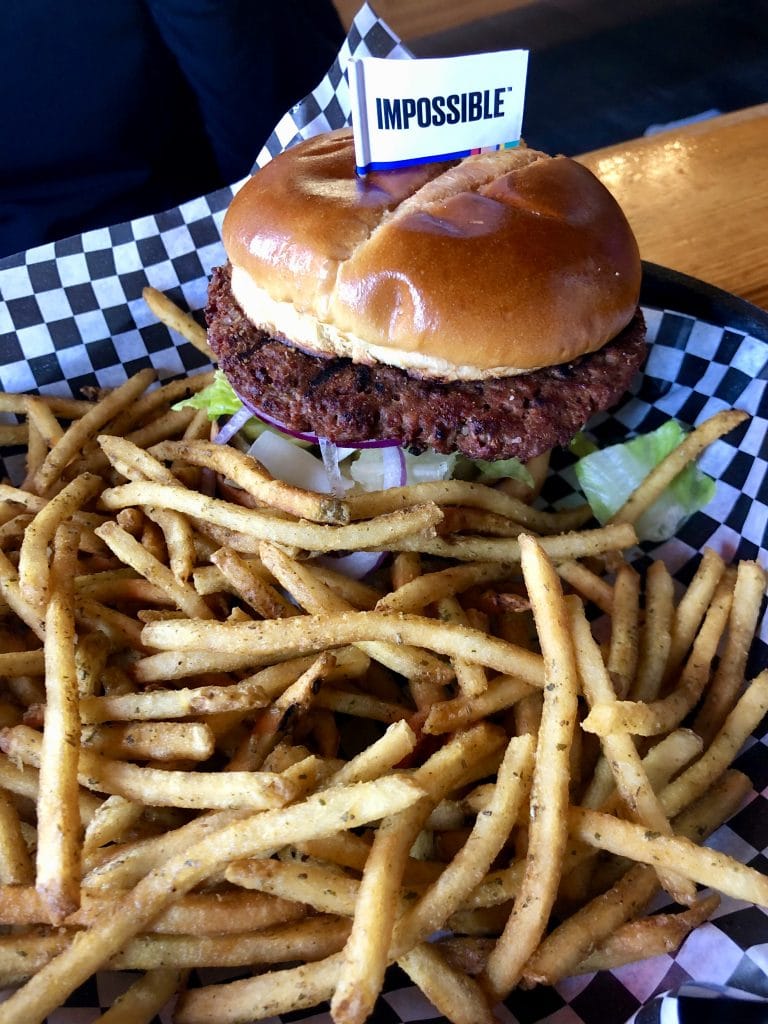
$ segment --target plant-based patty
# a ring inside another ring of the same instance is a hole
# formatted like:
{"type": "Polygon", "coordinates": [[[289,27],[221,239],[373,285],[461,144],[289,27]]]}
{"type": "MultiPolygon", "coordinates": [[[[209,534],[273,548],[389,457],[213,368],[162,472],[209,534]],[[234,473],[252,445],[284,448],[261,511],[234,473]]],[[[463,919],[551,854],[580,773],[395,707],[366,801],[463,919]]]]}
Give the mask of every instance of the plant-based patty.
{"type": "Polygon", "coordinates": [[[624,330],[599,350],[567,362],[517,375],[474,381],[445,381],[423,378],[395,366],[357,364],[346,358],[312,355],[260,329],[247,318],[231,293],[229,265],[215,269],[209,290],[207,314],[209,340],[223,370],[243,400],[292,430],[325,436],[337,443],[394,438],[409,448],[421,450],[430,447],[445,454],[458,450],[469,457],[491,460],[516,457],[525,462],[555,446],[566,444],[593,414],[614,404],[623,394],[645,357],[645,326],[639,309],[624,330]]]}

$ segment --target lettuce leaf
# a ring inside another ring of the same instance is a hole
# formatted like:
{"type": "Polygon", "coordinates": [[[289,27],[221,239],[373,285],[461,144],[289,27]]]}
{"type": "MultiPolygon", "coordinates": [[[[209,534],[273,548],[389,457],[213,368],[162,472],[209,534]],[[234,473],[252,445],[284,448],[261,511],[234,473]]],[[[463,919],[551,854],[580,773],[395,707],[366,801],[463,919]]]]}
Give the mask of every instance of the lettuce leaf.
{"type": "MultiPolygon", "coordinates": [[[[583,457],[574,466],[577,479],[597,519],[603,524],[623,505],[631,493],[659,462],[683,441],[687,433],[677,420],[669,420],[656,430],[623,443],[604,448],[583,457]]],[[[691,515],[709,503],[715,492],[716,482],[690,463],[675,479],[657,501],[636,523],[638,538],[658,542],[671,538],[691,515]]]]}
{"type": "Polygon", "coordinates": [[[491,461],[479,459],[473,460],[458,454],[453,474],[455,478],[472,480],[486,484],[505,478],[512,478],[532,488],[536,485],[527,467],[517,458],[502,459],[491,461]]]}
{"type": "Polygon", "coordinates": [[[217,369],[214,374],[214,379],[210,385],[193,395],[176,403],[172,408],[177,411],[186,408],[201,409],[206,411],[209,419],[213,421],[222,416],[228,416],[238,412],[242,404],[222,371],[217,369]]]}

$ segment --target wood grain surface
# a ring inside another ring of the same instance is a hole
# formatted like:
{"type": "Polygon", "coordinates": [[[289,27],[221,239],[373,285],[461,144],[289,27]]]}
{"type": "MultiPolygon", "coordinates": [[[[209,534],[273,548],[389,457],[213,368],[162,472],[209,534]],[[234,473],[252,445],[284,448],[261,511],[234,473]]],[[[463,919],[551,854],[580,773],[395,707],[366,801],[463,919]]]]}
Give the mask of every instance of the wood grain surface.
{"type": "Polygon", "coordinates": [[[691,275],[768,308],[768,104],[763,104],[650,136],[631,140],[586,154],[577,158],[596,173],[621,203],[636,234],[643,258],[691,275]]]}

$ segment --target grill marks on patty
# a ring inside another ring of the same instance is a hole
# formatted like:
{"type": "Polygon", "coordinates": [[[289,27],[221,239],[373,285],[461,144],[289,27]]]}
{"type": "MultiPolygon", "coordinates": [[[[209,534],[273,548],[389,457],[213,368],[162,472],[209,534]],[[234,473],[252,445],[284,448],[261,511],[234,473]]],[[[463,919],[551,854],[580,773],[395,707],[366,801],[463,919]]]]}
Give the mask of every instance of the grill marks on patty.
{"type": "Polygon", "coordinates": [[[511,377],[475,382],[443,382],[416,377],[401,368],[353,363],[348,359],[313,356],[255,327],[244,314],[231,294],[229,266],[215,269],[210,286],[207,313],[209,341],[226,376],[245,399],[292,430],[315,433],[339,443],[374,438],[396,438],[406,446],[420,450],[429,446],[445,454],[457,450],[471,458],[494,459],[516,457],[526,461],[553,447],[566,444],[593,414],[614,405],[626,390],[645,357],[645,326],[639,309],[626,330],[599,351],[566,364],[511,377]]]}

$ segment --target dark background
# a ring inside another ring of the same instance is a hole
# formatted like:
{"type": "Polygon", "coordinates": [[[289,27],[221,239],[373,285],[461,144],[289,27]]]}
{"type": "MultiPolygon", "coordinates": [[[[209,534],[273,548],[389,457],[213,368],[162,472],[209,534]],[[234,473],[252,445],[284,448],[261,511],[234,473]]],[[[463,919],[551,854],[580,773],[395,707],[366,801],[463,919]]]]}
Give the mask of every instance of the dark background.
{"type": "MultiPolygon", "coordinates": [[[[101,4],[86,0],[5,0],[0,6],[0,257],[80,232],[167,209],[244,177],[276,121],[291,104],[311,90],[326,72],[345,34],[330,0],[114,0],[101,4]]],[[[530,50],[524,129],[524,138],[531,147],[573,155],[643,134],[650,127],[714,110],[723,112],[768,101],[768,0],[530,0],[509,11],[424,38],[405,40],[417,56],[439,56],[519,47],[530,50]]]]}
{"type": "Polygon", "coordinates": [[[409,43],[417,56],[434,56],[522,47],[530,50],[524,129],[525,142],[536,148],[573,155],[643,134],[650,125],[686,118],[711,110],[727,111],[768,101],[768,0],[560,0],[542,0],[487,19],[409,43]]]}

